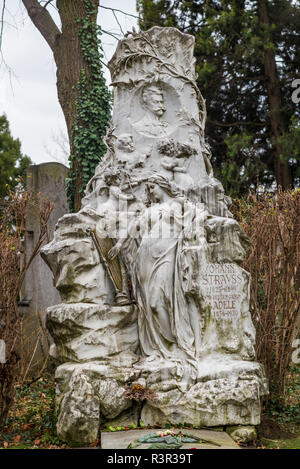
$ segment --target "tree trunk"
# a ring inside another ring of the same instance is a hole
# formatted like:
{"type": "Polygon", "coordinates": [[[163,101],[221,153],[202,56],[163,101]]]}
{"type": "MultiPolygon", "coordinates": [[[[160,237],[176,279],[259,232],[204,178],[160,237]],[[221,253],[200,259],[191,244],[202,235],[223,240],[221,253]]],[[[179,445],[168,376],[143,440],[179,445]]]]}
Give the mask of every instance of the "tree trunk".
{"type": "MultiPolygon", "coordinates": [[[[264,70],[266,78],[269,106],[271,130],[273,137],[274,161],[274,169],[277,185],[282,187],[282,189],[287,189],[291,187],[292,183],[291,171],[287,161],[283,160],[284,152],[279,140],[286,130],[284,120],[282,113],[282,102],[280,86],[275,58],[275,52],[271,49],[264,49],[264,70]]],[[[270,26],[270,21],[267,8],[266,0],[258,0],[258,10],[260,23],[264,26],[270,26]]]]}
{"type": "MultiPolygon", "coordinates": [[[[57,84],[58,98],[65,117],[70,145],[70,151],[73,156],[73,170],[76,175],[74,191],[74,207],[75,211],[79,211],[81,204],[81,196],[79,190],[82,185],[82,168],[80,163],[76,157],[76,152],[73,141],[73,126],[77,115],[76,104],[76,100],[78,96],[77,86],[83,70],[89,77],[89,67],[84,59],[80,43],[78,19],[82,19],[86,17],[86,8],[84,0],[57,0],[56,5],[58,9],[61,21],[61,32],[57,27],[47,10],[40,5],[37,0],[22,0],[27,10],[29,16],[52,50],[57,68],[57,84]]],[[[99,0],[91,0],[95,7],[96,12],[99,5],[99,0]]],[[[96,14],[88,19],[96,24],[96,14]]]]}
{"type": "MultiPolygon", "coordinates": [[[[84,18],[86,15],[85,5],[83,0],[74,0],[70,1],[62,0],[57,0],[56,4],[60,15],[62,27],[62,31],[54,50],[54,56],[57,67],[57,82],[58,98],[65,116],[69,137],[71,154],[75,156],[74,160],[73,171],[76,173],[74,203],[74,211],[80,210],[81,202],[81,197],[79,189],[82,185],[82,168],[80,163],[76,157],[76,151],[74,147],[72,132],[74,121],[76,115],[77,85],[80,80],[82,70],[89,76],[89,66],[84,60],[80,42],[78,18],[84,18]]],[[[96,14],[89,19],[96,24],[96,14]]],[[[93,0],[96,9],[98,8],[99,0],[93,0]]]]}

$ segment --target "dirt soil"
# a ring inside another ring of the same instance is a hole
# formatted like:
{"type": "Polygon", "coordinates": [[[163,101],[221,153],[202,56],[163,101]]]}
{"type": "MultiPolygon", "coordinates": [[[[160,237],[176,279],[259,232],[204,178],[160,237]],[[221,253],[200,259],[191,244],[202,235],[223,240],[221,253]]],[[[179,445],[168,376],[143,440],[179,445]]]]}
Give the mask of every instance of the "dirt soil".
{"type": "Polygon", "coordinates": [[[287,430],[282,428],[274,419],[267,417],[263,417],[261,423],[258,428],[258,437],[261,438],[265,438],[273,440],[295,438],[296,436],[295,434],[287,430]]]}

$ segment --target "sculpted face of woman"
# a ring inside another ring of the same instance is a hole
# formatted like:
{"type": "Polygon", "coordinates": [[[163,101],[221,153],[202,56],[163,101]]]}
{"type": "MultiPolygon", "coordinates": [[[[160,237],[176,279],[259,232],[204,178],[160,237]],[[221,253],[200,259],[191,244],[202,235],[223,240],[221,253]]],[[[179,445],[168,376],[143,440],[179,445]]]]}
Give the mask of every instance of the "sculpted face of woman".
{"type": "Polygon", "coordinates": [[[164,191],[163,190],[158,184],[154,183],[149,183],[148,186],[148,191],[151,201],[156,203],[162,201],[164,195],[164,191]]]}

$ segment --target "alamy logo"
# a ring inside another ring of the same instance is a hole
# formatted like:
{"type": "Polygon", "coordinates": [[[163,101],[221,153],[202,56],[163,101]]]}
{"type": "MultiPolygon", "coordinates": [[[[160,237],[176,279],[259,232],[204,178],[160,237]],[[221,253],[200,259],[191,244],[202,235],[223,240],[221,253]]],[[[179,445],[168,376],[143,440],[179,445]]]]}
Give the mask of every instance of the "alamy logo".
{"type": "Polygon", "coordinates": [[[6,361],[6,346],[4,340],[1,340],[0,338],[0,363],[5,363],[6,361]]]}
{"type": "Polygon", "coordinates": [[[292,99],[293,103],[298,104],[300,101],[300,79],[295,79],[294,81],[293,79],[292,86],[294,88],[296,88],[294,92],[293,90],[292,96],[292,99]]]}

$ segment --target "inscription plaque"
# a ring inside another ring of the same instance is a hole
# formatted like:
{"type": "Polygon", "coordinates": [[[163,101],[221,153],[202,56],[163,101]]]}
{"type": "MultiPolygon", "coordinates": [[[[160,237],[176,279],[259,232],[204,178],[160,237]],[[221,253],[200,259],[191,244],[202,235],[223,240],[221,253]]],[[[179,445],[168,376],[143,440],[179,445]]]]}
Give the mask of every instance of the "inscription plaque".
{"type": "Polygon", "coordinates": [[[240,267],[232,263],[225,263],[221,264],[217,263],[208,263],[203,273],[201,283],[203,295],[206,302],[211,305],[211,313],[213,318],[218,319],[232,319],[238,317],[241,312],[241,305],[242,297],[241,290],[244,281],[240,267]]]}

